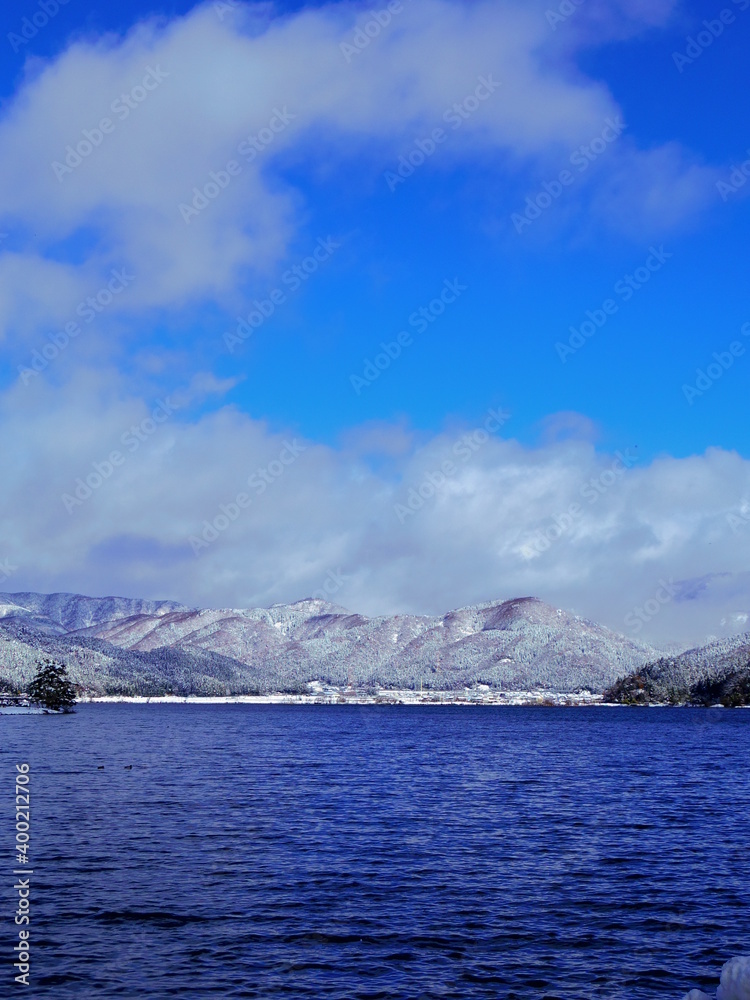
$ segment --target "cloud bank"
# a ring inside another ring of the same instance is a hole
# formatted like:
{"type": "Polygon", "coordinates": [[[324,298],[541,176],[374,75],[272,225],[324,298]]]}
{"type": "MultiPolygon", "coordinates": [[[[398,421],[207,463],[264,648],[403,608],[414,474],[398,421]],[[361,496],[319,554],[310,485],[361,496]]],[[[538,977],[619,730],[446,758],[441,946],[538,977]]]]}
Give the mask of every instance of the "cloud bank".
{"type": "MultiPolygon", "coordinates": [[[[6,334],[23,334],[31,322],[57,322],[115,266],[126,266],[139,275],[128,307],[176,309],[204,299],[232,300],[242,277],[270,274],[286,254],[305,217],[299,194],[282,175],[282,167],[303,161],[314,172],[347,160],[359,163],[364,184],[373,183],[409,143],[444,124],[451,108],[469,102],[461,118],[461,142],[434,160],[448,164],[481,155],[495,157],[498,172],[531,166],[543,180],[547,168],[596,138],[619,109],[604,85],[584,77],[558,50],[560,34],[552,31],[540,4],[403,0],[384,24],[354,4],[340,3],[274,18],[268,5],[202,5],[183,18],[138,24],[125,37],[81,38],[50,63],[29,60],[26,80],[0,120],[0,220],[14,239],[0,259],[0,321],[6,334]],[[481,79],[494,81],[490,100],[471,103],[481,79]],[[60,246],[75,246],[78,260],[64,259],[60,246]],[[34,289],[31,315],[28,294],[18,289],[34,289]]],[[[610,153],[598,192],[603,218],[630,229],[643,224],[658,203],[659,224],[667,227],[694,213],[707,198],[713,174],[675,145],[643,150],[627,137],[610,153]]],[[[593,3],[572,22],[568,38],[581,47],[663,21],[670,4],[660,4],[656,12],[633,2],[604,7],[593,3]]]]}
{"type": "Polygon", "coordinates": [[[687,459],[664,457],[642,466],[633,447],[604,455],[589,441],[588,422],[562,418],[567,434],[530,448],[512,438],[513,415],[492,406],[471,425],[453,424],[429,438],[402,424],[371,424],[350,430],[336,448],[304,439],[292,429],[273,429],[225,404],[197,417],[192,407],[208,395],[219,396],[231,385],[198,378],[190,389],[147,402],[124,394],[113,373],[82,373],[68,386],[54,387],[42,380],[6,393],[0,411],[0,432],[6,445],[6,472],[1,483],[5,566],[16,567],[4,589],[66,590],[177,599],[194,606],[257,606],[296,600],[320,591],[338,603],[366,613],[435,613],[469,603],[531,594],[604,623],[628,635],[658,642],[698,640],[745,630],[750,601],[750,578],[743,555],[750,535],[750,461],[717,448],[687,459]]]}
{"type": "MultiPolygon", "coordinates": [[[[532,448],[514,441],[513,420],[488,409],[473,428],[449,425],[430,439],[399,423],[350,428],[336,447],[302,439],[294,428],[271,428],[221,401],[230,384],[197,367],[184,392],[169,392],[165,357],[141,330],[194,307],[242,308],[254,283],[269,281],[297,241],[308,239],[308,206],[289,178],[299,166],[322,176],[344,163],[357,163],[361,188],[373,186],[407,148],[461,108],[461,142],[439,159],[446,164],[478,157],[497,171],[499,185],[524,172],[542,182],[621,113],[608,89],[578,72],[573,55],[582,48],[665,24],[673,3],[587,3],[563,29],[553,31],[541,3],[406,1],[391,6],[388,21],[347,2],[276,17],[267,5],[205,4],[181,18],[140,23],[124,37],[78,38],[51,62],[29,59],[21,87],[0,118],[0,228],[9,233],[0,251],[0,334],[21,375],[0,394],[0,431],[4,445],[1,571],[5,588],[60,590],[175,598],[191,604],[245,606],[295,600],[327,586],[336,601],[365,612],[436,612],[477,601],[532,593],[644,639],[696,639],[742,628],[750,600],[741,554],[749,527],[750,467],[740,456],[717,449],[688,459],[662,458],[643,468],[629,448],[608,456],[594,450],[584,414],[564,417],[571,432],[532,448]],[[112,366],[119,344],[151,350],[137,379],[112,366]]],[[[644,149],[626,133],[602,157],[580,195],[600,222],[632,233],[681,225],[703,206],[714,173],[676,144],[644,149]]]]}

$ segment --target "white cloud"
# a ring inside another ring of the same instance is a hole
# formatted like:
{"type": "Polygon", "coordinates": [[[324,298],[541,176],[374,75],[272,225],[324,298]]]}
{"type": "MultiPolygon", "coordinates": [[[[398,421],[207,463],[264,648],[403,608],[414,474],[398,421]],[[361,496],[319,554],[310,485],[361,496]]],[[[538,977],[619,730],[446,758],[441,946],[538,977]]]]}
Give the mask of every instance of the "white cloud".
{"type": "Polygon", "coordinates": [[[716,169],[695,162],[689,153],[676,143],[669,143],[650,150],[639,150],[626,144],[619,158],[597,192],[593,203],[597,216],[611,220],[622,230],[636,236],[657,235],[696,219],[701,210],[716,200],[716,183],[718,175],[716,169]]]}
{"type": "MultiPolygon", "coordinates": [[[[370,16],[354,4],[342,3],[272,18],[266,6],[243,8],[221,20],[209,3],[176,20],[141,23],[126,36],[77,41],[51,63],[36,62],[0,121],[0,223],[27,244],[26,257],[0,269],[0,305],[6,328],[15,329],[25,299],[13,299],[19,267],[29,272],[25,287],[43,287],[51,276],[63,301],[79,293],[66,285],[84,283],[65,266],[48,262],[60,241],[80,240],[89,284],[113,266],[128,266],[140,276],[130,305],[177,308],[194,300],[232,298],[241,274],[269,274],[284,256],[303,222],[299,194],[278,179],[279,156],[302,159],[311,171],[357,156],[365,187],[368,171],[388,168],[404,142],[442,123],[444,110],[474,91],[479,76],[492,74],[502,85],[466,122],[444,161],[496,151],[520,165],[536,158],[555,160],[600,133],[605,119],[619,111],[607,89],[554,56],[553,38],[541,4],[423,0],[407,4],[368,46],[348,61],[340,48],[370,16]],[[188,224],[180,212],[232,158],[241,168],[188,224]],[[264,128],[270,140],[240,154],[237,148],[264,128]]],[[[618,217],[627,217],[629,204],[646,192],[648,205],[666,225],[695,210],[697,173],[688,160],[658,149],[641,157],[631,148],[618,172],[613,155],[618,217]]],[[[596,29],[602,37],[654,21],[646,6],[630,2],[613,9],[596,29]]],[[[594,3],[580,22],[598,25],[594,3]]]]}
{"type": "MultiPolygon", "coordinates": [[[[404,427],[367,427],[349,434],[341,450],[300,439],[293,431],[272,430],[229,407],[189,418],[189,396],[169,397],[179,408],[159,424],[149,422],[157,400],[145,402],[125,396],[111,373],[81,374],[69,387],[55,388],[43,382],[5,394],[0,412],[0,432],[7,447],[2,492],[2,558],[19,567],[11,589],[70,590],[170,598],[208,606],[247,606],[299,599],[320,588],[330,570],[346,577],[336,601],[363,612],[434,612],[477,601],[533,594],[631,635],[663,641],[690,641],[742,630],[750,604],[750,575],[746,572],[743,535],[750,535],[747,499],[750,495],[750,462],[718,448],[687,459],[660,458],[644,468],[626,448],[621,457],[599,454],[587,440],[569,438],[530,449],[499,433],[465,439],[471,428],[452,429],[425,441],[411,438],[404,427]],[[218,538],[195,555],[188,540],[228,509],[244,491],[252,502],[217,532],[218,538]],[[69,514],[60,497],[74,492],[77,479],[104,473],[114,449],[125,459],[69,514]],[[420,509],[399,517],[395,504],[406,508],[420,490],[427,496],[420,509]],[[644,606],[646,619],[636,633],[629,615],[644,606]],[[252,474],[268,484],[261,496],[247,481],[252,474]],[[674,580],[667,601],[661,585],[674,580]],[[132,428],[141,429],[132,447],[132,428]],[[455,469],[445,476],[445,461],[455,469]]],[[[208,379],[198,381],[192,392],[221,392],[231,387],[208,379]]]]}
{"type": "Polygon", "coordinates": [[[0,255],[0,337],[9,330],[26,337],[32,336],[44,325],[56,325],[75,318],[75,310],[78,304],[87,294],[97,290],[98,284],[87,285],[86,270],[52,260],[34,253],[27,254],[8,251],[0,255]]]}
{"type": "MultiPolygon", "coordinates": [[[[198,417],[190,407],[234,384],[199,374],[174,400],[143,402],[112,369],[68,374],[73,362],[88,364],[97,344],[103,358],[126,320],[209,300],[236,303],[243,276],[270,276],[309,221],[299,192],[283,181],[280,166],[294,162],[322,171],[355,159],[363,191],[410,141],[440,123],[444,110],[473,91],[479,75],[494,74],[503,84],[463,126],[451,158],[482,156],[541,176],[601,132],[604,119],[620,111],[607,89],[576,70],[569,51],[665,23],[674,5],[627,0],[607,5],[590,0],[570,22],[569,43],[549,28],[543,3],[414,1],[349,62],[340,47],[370,15],[356,4],[342,3],[273,18],[264,4],[220,20],[209,3],[180,19],[139,24],[127,37],[77,41],[51,63],[36,62],[0,120],[0,228],[11,233],[0,254],[0,331],[29,355],[50,328],[75,318],[80,301],[104,287],[112,268],[128,268],[136,277],[54,370],[0,395],[4,466],[0,489],[3,559],[19,567],[3,587],[167,597],[205,605],[253,605],[304,597],[341,569],[346,581],[336,599],[361,611],[437,611],[468,602],[533,593],[626,631],[626,616],[649,601],[658,605],[639,635],[678,639],[738,626],[750,600],[737,539],[750,520],[731,525],[726,516],[750,494],[750,464],[723,451],[629,469],[598,493],[615,459],[595,453],[591,422],[570,413],[551,420],[546,443],[535,450],[495,435],[464,457],[458,429],[427,440],[403,425],[353,428],[337,449],[307,441],[297,456],[294,431],[276,431],[227,406],[198,417]],[[264,474],[270,484],[196,557],[187,541],[247,489],[248,476],[264,474]],[[573,505],[582,507],[548,550],[533,542],[573,505]],[[222,188],[187,223],[179,207],[210,182],[222,188]],[[437,474],[446,480],[418,511],[398,517],[412,490],[427,492],[437,474]],[[80,479],[102,480],[80,506],[62,503],[80,479]],[[82,140],[92,147],[68,173],[52,166],[82,140]],[[692,582],[662,604],[653,595],[671,578],[692,582]],[[268,129],[252,160],[237,151],[240,144],[268,129]],[[242,163],[239,174],[226,171],[230,158],[242,163]]],[[[596,170],[599,217],[635,227],[673,226],[702,207],[707,172],[675,145],[640,152],[632,139],[615,144],[596,170]]],[[[142,371],[158,376],[165,357],[143,348],[142,371]]]]}

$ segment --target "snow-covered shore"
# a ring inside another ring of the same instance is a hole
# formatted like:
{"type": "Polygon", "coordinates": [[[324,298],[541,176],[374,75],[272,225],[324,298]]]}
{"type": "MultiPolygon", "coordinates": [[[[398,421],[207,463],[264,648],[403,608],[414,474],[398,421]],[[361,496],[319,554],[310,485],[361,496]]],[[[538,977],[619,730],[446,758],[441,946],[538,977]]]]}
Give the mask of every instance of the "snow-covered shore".
{"type": "Polygon", "coordinates": [[[445,691],[380,690],[374,694],[345,689],[319,689],[306,694],[277,693],[265,695],[211,696],[191,696],[164,695],[151,697],[111,695],[82,697],[79,701],[88,703],[171,704],[293,704],[307,705],[338,704],[377,705],[517,705],[542,705],[566,707],[600,705],[605,704],[601,696],[587,692],[564,694],[546,691],[530,691],[504,692],[473,690],[467,692],[445,691]]]}
{"type": "Polygon", "coordinates": [[[0,714],[49,714],[48,711],[40,707],[28,706],[0,706],[0,714]]]}

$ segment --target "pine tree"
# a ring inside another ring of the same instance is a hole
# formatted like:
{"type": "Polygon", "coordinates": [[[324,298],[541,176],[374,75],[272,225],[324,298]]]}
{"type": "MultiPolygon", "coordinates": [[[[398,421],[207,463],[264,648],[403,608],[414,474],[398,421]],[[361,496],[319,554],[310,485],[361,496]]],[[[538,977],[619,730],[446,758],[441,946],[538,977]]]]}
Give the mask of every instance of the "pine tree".
{"type": "Polygon", "coordinates": [[[31,700],[50,710],[68,712],[72,711],[76,700],[74,687],[67,675],[67,668],[62,664],[52,659],[45,659],[41,663],[34,679],[28,687],[28,694],[31,700]]]}

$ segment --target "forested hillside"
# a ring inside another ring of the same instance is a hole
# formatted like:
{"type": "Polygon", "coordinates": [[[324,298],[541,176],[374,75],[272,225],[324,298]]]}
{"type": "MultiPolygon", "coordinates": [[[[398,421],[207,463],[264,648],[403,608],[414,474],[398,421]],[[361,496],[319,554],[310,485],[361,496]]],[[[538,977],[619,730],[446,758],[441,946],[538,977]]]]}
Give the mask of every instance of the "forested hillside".
{"type": "Polygon", "coordinates": [[[620,680],[606,692],[605,699],[626,704],[640,704],[659,703],[709,705],[722,704],[728,707],[750,704],[750,632],[737,637],[715,641],[705,646],[689,650],[677,656],[659,658],[620,680]]]}
{"type": "Polygon", "coordinates": [[[599,691],[653,659],[655,650],[529,597],[457,609],[440,617],[405,615],[368,618],[316,599],[262,609],[188,609],[170,602],[150,602],[65,595],[6,594],[0,626],[0,678],[5,684],[22,685],[31,677],[40,654],[56,656],[68,665],[73,681],[87,692],[130,694],[178,693],[233,694],[304,690],[309,681],[368,690],[379,687],[452,691],[480,684],[504,691],[544,689],[556,692],[599,691]]]}

